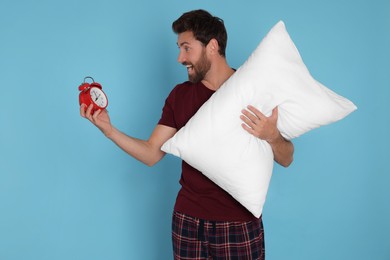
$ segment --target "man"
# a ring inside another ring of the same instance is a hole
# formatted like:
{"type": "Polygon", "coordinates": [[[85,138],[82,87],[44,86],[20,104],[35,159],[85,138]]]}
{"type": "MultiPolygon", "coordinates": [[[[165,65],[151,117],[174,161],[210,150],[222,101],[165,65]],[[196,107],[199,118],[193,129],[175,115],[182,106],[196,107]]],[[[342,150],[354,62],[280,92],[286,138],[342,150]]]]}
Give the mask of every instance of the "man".
{"type": "MultiPolygon", "coordinates": [[[[195,10],[184,14],[172,24],[173,31],[178,35],[177,43],[179,50],[178,62],[186,67],[189,80],[176,86],[166,99],[161,118],[148,140],[142,140],[127,136],[114,127],[111,123],[107,111],[97,111],[92,114],[92,106],[86,108],[83,103],[80,108],[81,116],[86,118],[99,128],[105,135],[131,156],[150,166],[158,162],[165,154],[160,149],[163,143],[173,136],[196,112],[223,83],[235,72],[227,63],[225,55],[227,35],[223,21],[203,10],[195,10]]],[[[181,187],[175,204],[172,222],[172,234],[174,255],[174,259],[264,259],[264,236],[262,218],[256,218],[226,192],[211,181],[200,172],[183,161],[182,164],[181,187]]],[[[293,161],[293,144],[283,138],[277,128],[278,109],[274,109],[271,116],[267,117],[252,106],[248,106],[241,114],[243,131],[247,131],[251,134],[266,141],[271,145],[274,155],[275,161],[286,167],[293,161]]]]}

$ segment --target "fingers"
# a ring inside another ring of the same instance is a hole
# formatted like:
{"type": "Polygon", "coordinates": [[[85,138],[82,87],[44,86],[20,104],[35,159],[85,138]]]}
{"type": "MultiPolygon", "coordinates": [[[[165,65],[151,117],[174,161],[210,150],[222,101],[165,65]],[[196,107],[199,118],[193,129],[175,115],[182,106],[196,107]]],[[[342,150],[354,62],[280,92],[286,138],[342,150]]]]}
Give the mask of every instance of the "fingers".
{"type": "Polygon", "coordinates": [[[250,112],[246,110],[242,110],[243,115],[240,116],[241,120],[245,123],[241,124],[242,128],[248,132],[250,134],[256,137],[259,137],[258,129],[259,127],[257,124],[261,125],[260,124],[260,119],[258,118],[250,112]]]}
{"type": "Polygon", "coordinates": [[[265,119],[266,117],[262,112],[253,106],[252,105],[248,105],[247,107],[249,111],[250,111],[260,119],[265,119]]]}
{"type": "Polygon", "coordinates": [[[248,132],[250,134],[254,135],[256,134],[254,129],[246,124],[247,123],[243,123],[242,125],[241,123],[242,128],[248,132]]]}
{"type": "Polygon", "coordinates": [[[246,109],[242,110],[242,113],[253,121],[254,121],[257,119],[264,120],[268,119],[272,119],[276,121],[278,118],[278,109],[277,105],[272,111],[272,114],[268,117],[265,115],[259,110],[253,106],[249,105],[247,107],[248,110],[247,110],[246,109]],[[248,111],[249,110],[250,111],[253,113],[249,113],[248,111]]]}
{"type": "Polygon", "coordinates": [[[246,123],[249,125],[252,123],[254,124],[258,119],[259,121],[259,118],[257,116],[245,109],[244,109],[241,111],[243,115],[241,115],[241,119],[246,123]]]}
{"type": "Polygon", "coordinates": [[[277,128],[278,112],[278,107],[276,107],[272,110],[272,114],[269,116],[265,116],[264,114],[254,107],[249,105],[247,108],[242,110],[242,115],[239,116],[243,122],[242,127],[246,131],[256,137],[266,141],[271,142],[280,136],[280,132],[277,128]]]}
{"type": "Polygon", "coordinates": [[[92,114],[93,104],[90,104],[86,110],[86,118],[87,118],[91,120],[92,116],[92,114]]]}
{"type": "Polygon", "coordinates": [[[80,115],[85,118],[86,116],[86,107],[85,109],[86,106],[83,102],[80,107],[80,115]]]}
{"type": "Polygon", "coordinates": [[[272,111],[272,115],[270,117],[276,120],[278,119],[278,107],[276,106],[272,111]]]}
{"type": "Polygon", "coordinates": [[[254,129],[257,125],[261,125],[261,124],[269,118],[265,116],[265,115],[256,108],[250,105],[246,107],[248,108],[241,111],[243,115],[240,116],[241,120],[242,120],[250,127],[254,129]]]}
{"type": "Polygon", "coordinates": [[[260,135],[261,132],[263,132],[271,127],[275,124],[276,124],[278,117],[278,107],[276,107],[272,110],[272,114],[268,117],[264,115],[261,111],[254,107],[250,105],[247,108],[242,110],[242,114],[240,117],[243,122],[242,127],[247,131],[252,134],[256,136],[260,135]]]}
{"type": "Polygon", "coordinates": [[[86,108],[86,104],[81,104],[80,109],[80,115],[85,118],[89,119],[91,122],[92,120],[93,115],[92,114],[93,104],[91,104],[87,107],[86,108]]]}
{"type": "Polygon", "coordinates": [[[95,111],[92,116],[93,122],[96,122],[97,119],[102,111],[103,110],[98,109],[100,110],[95,111]]]}

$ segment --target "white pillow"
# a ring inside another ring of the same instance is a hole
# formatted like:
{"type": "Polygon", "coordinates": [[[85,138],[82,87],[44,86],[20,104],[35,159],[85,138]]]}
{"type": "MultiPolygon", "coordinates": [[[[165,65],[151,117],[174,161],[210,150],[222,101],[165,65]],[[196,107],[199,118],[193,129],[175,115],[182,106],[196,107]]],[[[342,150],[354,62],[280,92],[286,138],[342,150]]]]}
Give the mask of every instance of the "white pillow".
{"type": "Polygon", "coordinates": [[[278,105],[278,129],[286,139],[291,139],[299,136],[312,129],[340,120],[356,109],[355,105],[347,99],[338,95],[315,80],[310,74],[302,60],[298,51],[286,30],[284,23],[280,21],[274,26],[247,60],[220,88],[177,133],[162,146],[161,150],[179,157],[200,171],[206,176],[230,194],[256,217],[261,215],[273,169],[273,151],[268,143],[253,136],[241,128],[241,110],[249,105],[253,105],[268,116],[272,113],[272,109],[278,105]]]}

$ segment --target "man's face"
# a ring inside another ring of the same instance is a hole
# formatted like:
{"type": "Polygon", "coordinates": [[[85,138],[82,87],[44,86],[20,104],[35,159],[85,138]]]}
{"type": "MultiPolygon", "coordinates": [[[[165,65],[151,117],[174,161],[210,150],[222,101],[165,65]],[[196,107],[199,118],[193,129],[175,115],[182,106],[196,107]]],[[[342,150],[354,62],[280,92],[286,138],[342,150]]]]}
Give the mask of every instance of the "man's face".
{"type": "Polygon", "coordinates": [[[188,74],[189,80],[194,83],[199,82],[204,79],[211,66],[211,63],[207,57],[206,48],[201,42],[195,39],[192,32],[187,31],[182,33],[178,35],[178,42],[177,42],[180,52],[178,58],[178,62],[186,66],[188,74]]]}

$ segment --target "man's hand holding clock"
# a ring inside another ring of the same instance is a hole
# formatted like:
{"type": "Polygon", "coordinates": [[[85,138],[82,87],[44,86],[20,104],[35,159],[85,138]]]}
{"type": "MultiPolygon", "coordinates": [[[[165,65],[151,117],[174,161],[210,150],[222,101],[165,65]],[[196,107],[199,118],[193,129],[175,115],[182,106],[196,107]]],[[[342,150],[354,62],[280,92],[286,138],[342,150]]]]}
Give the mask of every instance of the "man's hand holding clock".
{"type": "Polygon", "coordinates": [[[108,106],[108,100],[106,94],[103,92],[102,87],[99,83],[95,82],[92,77],[85,77],[83,83],[79,87],[80,95],[79,93],[80,115],[85,118],[86,118],[91,122],[107,136],[109,136],[113,129],[110,120],[106,107],[108,106]],[[85,79],[92,79],[93,83],[87,83],[85,79]]]}
{"type": "Polygon", "coordinates": [[[110,118],[106,109],[102,110],[98,110],[94,112],[93,111],[93,106],[92,104],[87,107],[86,104],[81,104],[80,109],[80,115],[85,118],[89,120],[91,122],[108,137],[113,130],[113,127],[111,123],[110,118]]]}

